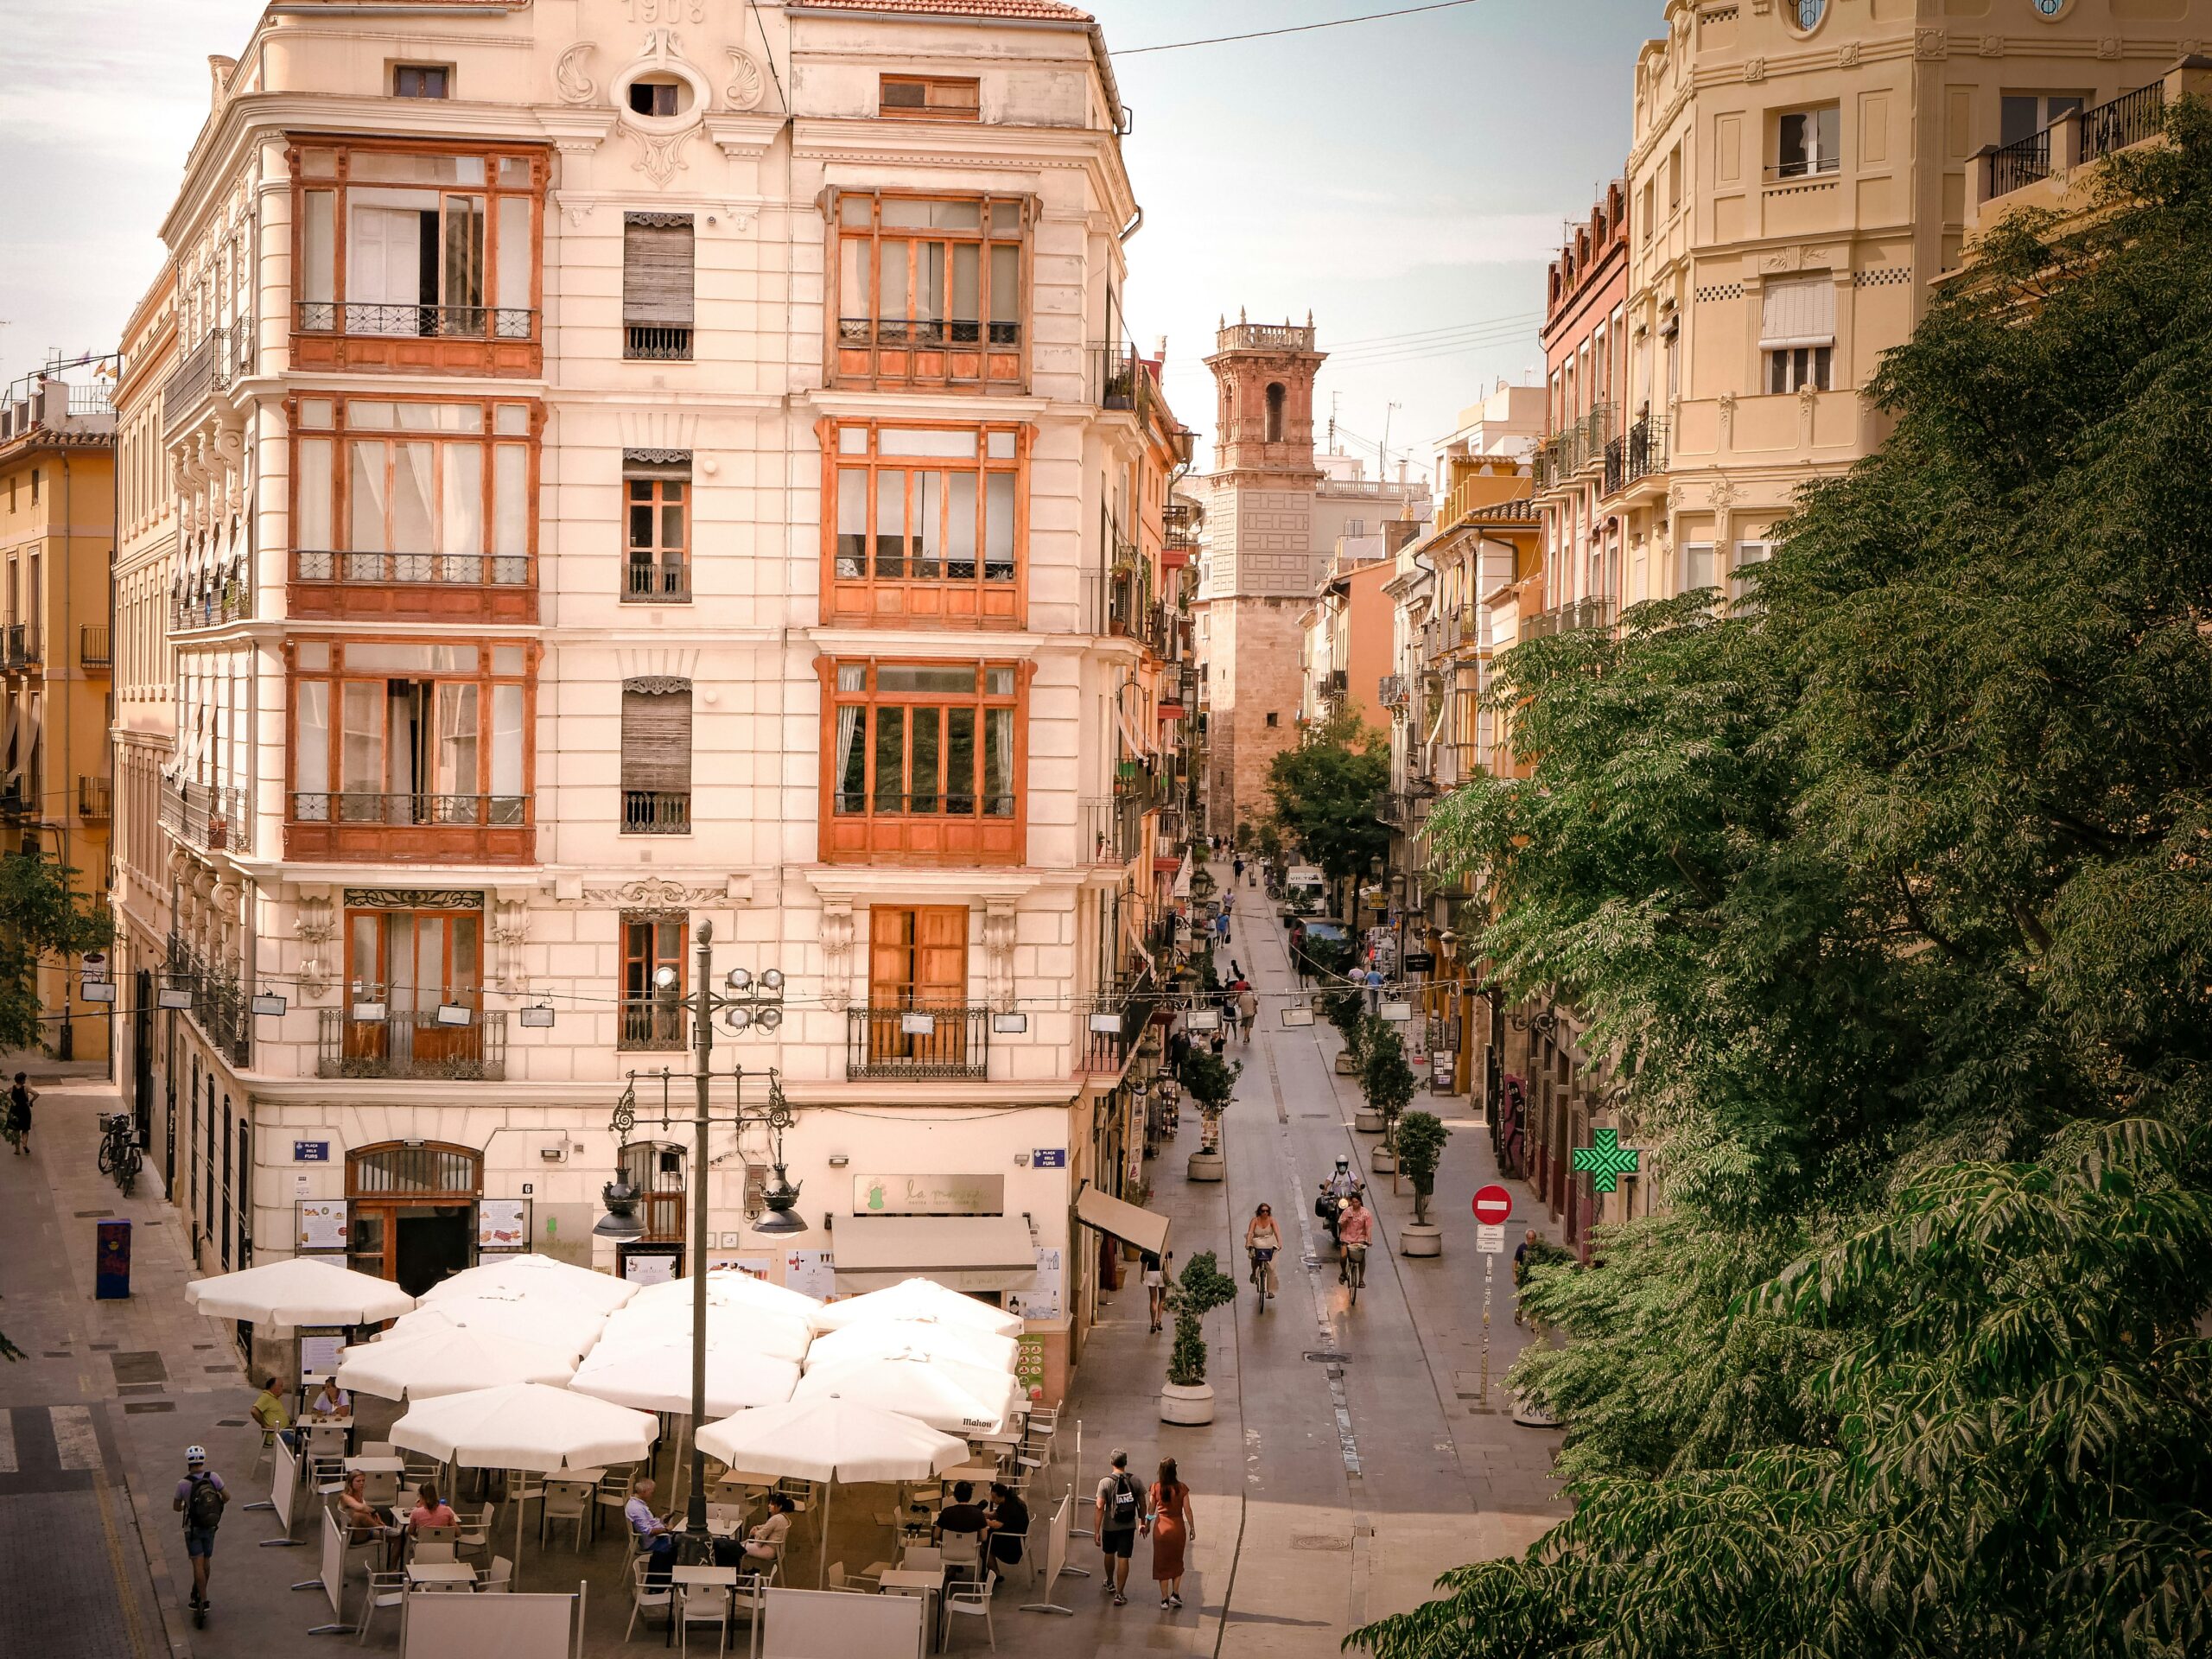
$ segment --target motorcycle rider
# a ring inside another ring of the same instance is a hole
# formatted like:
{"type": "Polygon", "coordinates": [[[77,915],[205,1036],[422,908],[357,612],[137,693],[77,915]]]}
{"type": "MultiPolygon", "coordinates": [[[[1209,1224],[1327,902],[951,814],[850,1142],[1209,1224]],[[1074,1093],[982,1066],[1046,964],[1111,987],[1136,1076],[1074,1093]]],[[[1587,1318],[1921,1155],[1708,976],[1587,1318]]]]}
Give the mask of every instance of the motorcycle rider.
{"type": "Polygon", "coordinates": [[[1337,1235],[1339,1214],[1345,1201],[1357,1196],[1362,1190],[1362,1184],[1351,1170],[1348,1155],[1338,1155],[1331,1176],[1322,1183],[1315,1207],[1317,1216],[1327,1224],[1333,1237],[1337,1235]]]}

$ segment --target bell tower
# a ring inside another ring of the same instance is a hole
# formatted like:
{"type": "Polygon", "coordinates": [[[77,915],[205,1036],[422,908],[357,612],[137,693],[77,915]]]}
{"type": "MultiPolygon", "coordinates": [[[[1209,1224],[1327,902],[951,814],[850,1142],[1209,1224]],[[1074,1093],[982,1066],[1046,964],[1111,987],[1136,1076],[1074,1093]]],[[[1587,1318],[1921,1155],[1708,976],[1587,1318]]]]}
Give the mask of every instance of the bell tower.
{"type": "Polygon", "coordinates": [[[1266,474],[1286,481],[1309,482],[1319,477],[1313,462],[1313,400],[1315,376],[1326,354],[1314,349],[1315,330],[1310,315],[1305,326],[1250,323],[1241,311],[1239,323],[1218,327],[1216,353],[1205,359],[1217,383],[1217,464],[1221,474],[1266,474]]]}

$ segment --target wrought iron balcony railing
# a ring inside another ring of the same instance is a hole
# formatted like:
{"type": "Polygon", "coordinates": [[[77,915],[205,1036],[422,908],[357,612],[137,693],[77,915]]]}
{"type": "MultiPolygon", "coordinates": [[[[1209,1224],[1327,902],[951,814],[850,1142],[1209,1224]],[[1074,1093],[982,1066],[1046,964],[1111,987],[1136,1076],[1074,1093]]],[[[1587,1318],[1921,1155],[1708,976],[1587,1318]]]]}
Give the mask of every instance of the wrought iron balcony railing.
{"type": "Polygon", "coordinates": [[[1604,493],[1611,496],[1644,477],[1664,473],[1668,466],[1666,423],[1662,416],[1647,416],[1631,424],[1624,435],[1611,439],[1605,446],[1604,493]]]}
{"type": "Polygon", "coordinates": [[[528,340],[535,337],[536,312],[529,308],[411,302],[301,302],[296,307],[297,327],[302,333],[341,334],[353,336],[480,339],[528,340]]]}
{"type": "Polygon", "coordinates": [[[1086,798],[1079,801],[1077,855],[1079,862],[1106,866],[1123,866],[1140,854],[1143,842],[1143,819],[1150,802],[1143,796],[1133,793],[1104,798],[1086,798]]]}
{"type": "Polygon", "coordinates": [[[170,988],[188,992],[192,999],[186,1014],[203,1031],[210,1043],[238,1066],[251,1064],[251,999],[238,978],[218,963],[203,958],[181,935],[171,934],[168,943],[167,969],[170,988]]]}
{"type": "Polygon", "coordinates": [[[1078,1052],[1080,1069],[1087,1073],[1116,1075],[1126,1067],[1146,1025],[1150,1021],[1158,997],[1149,972],[1128,977],[1099,992],[1086,1018],[1078,1052]]]}
{"type": "Polygon", "coordinates": [[[1568,602],[1525,618],[1521,622],[1518,637],[1521,641],[1580,630],[1610,627],[1613,620],[1616,601],[1607,596],[1593,596],[1568,602]]]}
{"type": "Polygon", "coordinates": [[[380,1020],[359,1020],[348,1007],[318,1009],[317,1076],[323,1078],[414,1078],[498,1082],[505,1080],[506,1014],[467,1009],[467,1024],[448,1023],[436,1010],[387,1010],[380,1020]]]}
{"type": "Polygon", "coordinates": [[[928,1004],[891,1007],[870,1007],[849,1009],[846,1074],[849,1079],[899,1080],[985,1080],[988,1077],[991,1018],[987,1007],[928,1004]]]}
{"type": "Polygon", "coordinates": [[[294,582],[348,584],[416,584],[454,587],[497,586],[522,588],[531,582],[531,561],[527,555],[500,555],[339,551],[295,550],[292,556],[292,575],[294,582]]]}
{"type": "Polygon", "coordinates": [[[293,822],[302,823],[379,824],[395,826],[461,825],[519,826],[525,823],[526,798],[466,794],[348,791],[295,791],[291,797],[293,822]]]}
{"type": "Polygon", "coordinates": [[[160,786],[159,810],[162,823],[183,839],[208,851],[250,851],[250,804],[244,790],[205,785],[165,779],[160,786]]]}
{"type": "Polygon", "coordinates": [[[664,560],[658,563],[633,561],[626,564],[626,579],[621,598],[625,602],[641,603],[656,602],[688,603],[691,597],[688,565],[681,560],[664,560]]]}
{"type": "Polygon", "coordinates": [[[689,835],[691,830],[691,798],[689,791],[657,791],[624,790],[622,796],[622,835],[689,835]]]}
{"type": "Polygon", "coordinates": [[[80,627],[79,656],[80,666],[90,669],[105,669],[111,666],[111,634],[108,625],[82,624],[80,627]]]}

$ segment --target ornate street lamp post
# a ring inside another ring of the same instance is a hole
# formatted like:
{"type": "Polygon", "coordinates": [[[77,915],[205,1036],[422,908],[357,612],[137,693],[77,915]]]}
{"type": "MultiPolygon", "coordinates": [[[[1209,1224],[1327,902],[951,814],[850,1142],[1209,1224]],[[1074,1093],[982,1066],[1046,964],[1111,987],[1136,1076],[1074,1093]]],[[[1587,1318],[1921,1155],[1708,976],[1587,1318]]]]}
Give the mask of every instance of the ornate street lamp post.
{"type": "MultiPolygon", "coordinates": [[[[695,1152],[698,1191],[691,1207],[690,1271],[693,1287],[690,1480],[683,1536],[702,1551],[709,1546],[703,1454],[696,1441],[697,1429],[705,1418],[708,1210],[710,1125],[760,1124],[771,1131],[775,1181],[762,1195],[767,1213],[753,1224],[754,1232],[787,1236],[807,1230],[796,1211],[799,1189],[788,1180],[783,1157],[782,1132],[795,1121],[773,1067],[764,1070],[769,1090],[766,1102],[747,1104],[742,1095],[747,1071],[741,1064],[726,1074],[733,1083],[735,1105],[716,1116],[710,1105],[715,1017],[719,1014],[734,1036],[749,1030],[772,1031],[781,1024],[785,978],[779,969],[766,969],[756,976],[741,968],[730,969],[721,992],[712,986],[712,926],[702,920],[696,937],[693,992],[683,1000],[692,1020],[695,1152]]],[[[616,1176],[602,1191],[608,1213],[593,1230],[599,1236],[634,1240],[645,1231],[634,1211],[639,1195],[618,1166],[616,1176]]],[[[626,1144],[636,1117],[633,1071],[613,1110],[610,1125],[626,1144]]],[[[664,966],[656,976],[656,989],[672,994],[677,981],[674,968],[664,966]]]]}

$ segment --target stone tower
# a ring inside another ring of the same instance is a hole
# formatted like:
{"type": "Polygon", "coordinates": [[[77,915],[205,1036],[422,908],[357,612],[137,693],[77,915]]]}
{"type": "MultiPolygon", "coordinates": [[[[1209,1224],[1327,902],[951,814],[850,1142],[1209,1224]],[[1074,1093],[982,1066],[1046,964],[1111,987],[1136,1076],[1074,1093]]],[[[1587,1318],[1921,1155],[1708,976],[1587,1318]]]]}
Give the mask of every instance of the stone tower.
{"type": "Polygon", "coordinates": [[[1241,316],[1237,325],[1222,325],[1207,365],[1217,378],[1218,396],[1216,461],[1207,513],[1210,555],[1198,609],[1205,621],[1200,648],[1207,698],[1206,823],[1211,833],[1226,833],[1269,806],[1266,785],[1270,762],[1297,742],[1302,656],[1300,620],[1329,542],[1315,534],[1316,493],[1323,477],[1314,458],[1313,381],[1325,354],[1315,349],[1313,325],[1252,324],[1241,316]]]}

